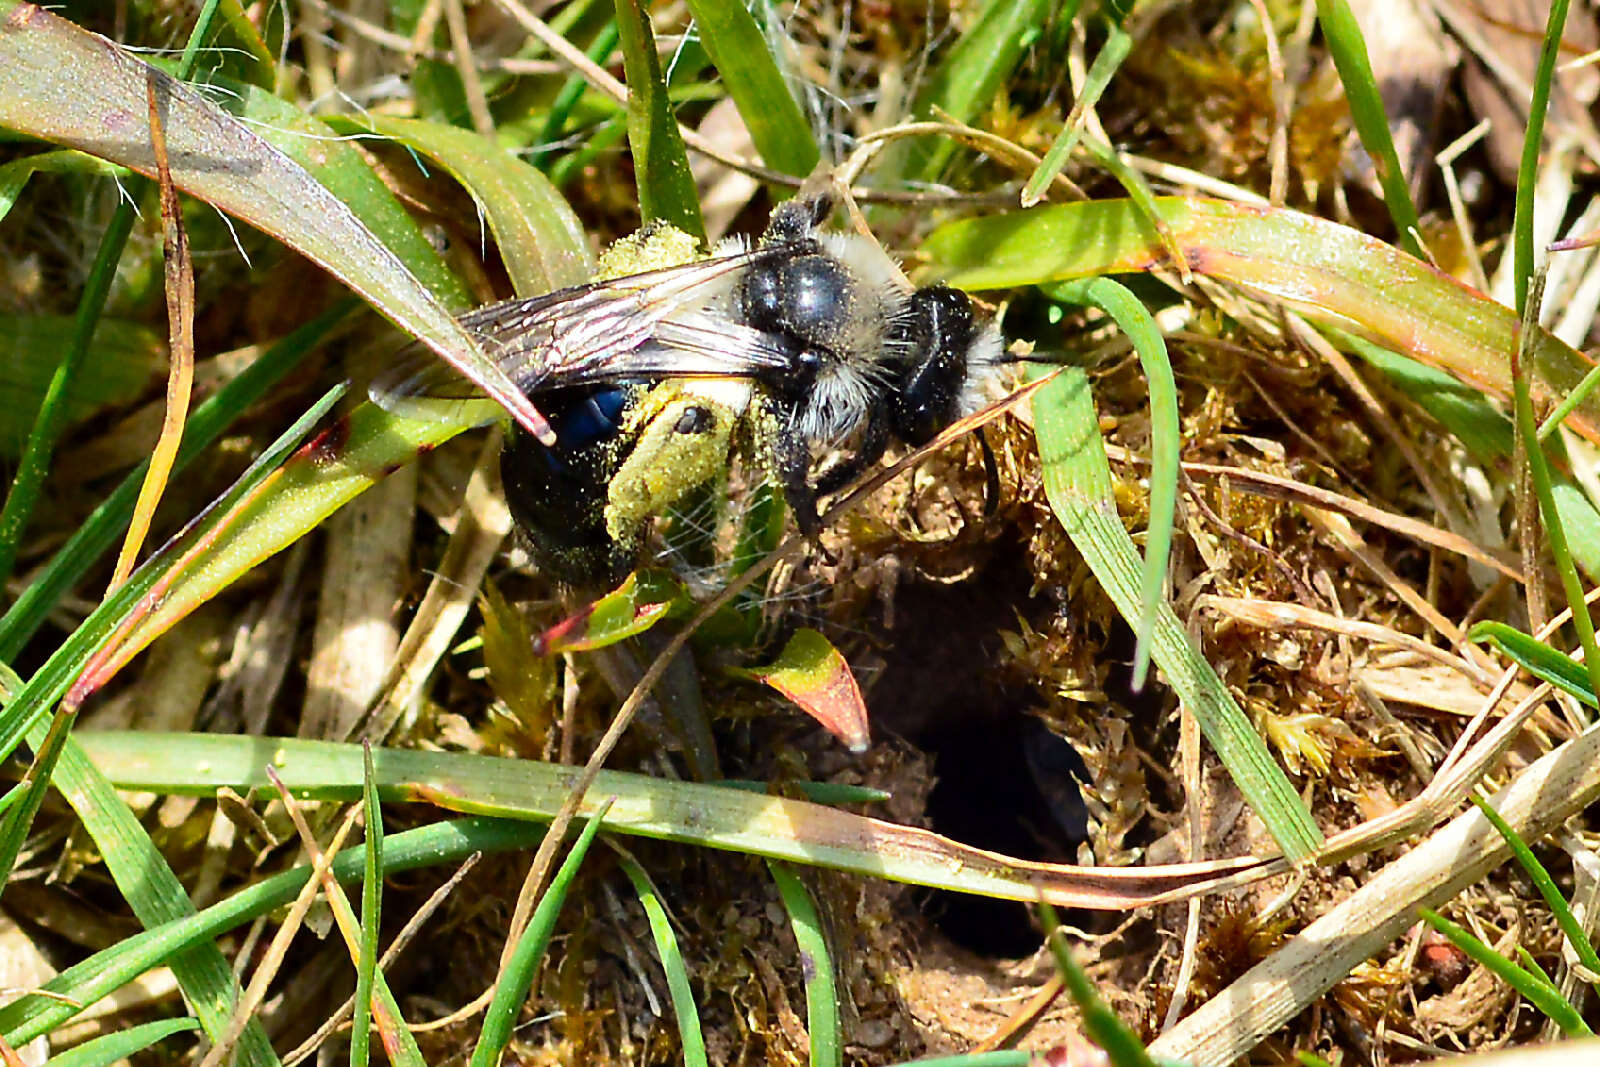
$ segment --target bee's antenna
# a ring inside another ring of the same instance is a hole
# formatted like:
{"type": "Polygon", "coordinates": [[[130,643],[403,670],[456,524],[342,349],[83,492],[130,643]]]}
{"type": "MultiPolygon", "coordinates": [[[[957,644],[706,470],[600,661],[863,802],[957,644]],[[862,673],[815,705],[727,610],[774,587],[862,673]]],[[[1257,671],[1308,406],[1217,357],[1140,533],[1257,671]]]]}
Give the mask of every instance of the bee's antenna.
{"type": "Polygon", "coordinates": [[[1078,365],[1082,362],[1070,353],[1056,350],[1032,350],[1019,353],[1014,345],[996,357],[995,362],[1001,365],[1034,365],[1045,366],[1078,365]]]}

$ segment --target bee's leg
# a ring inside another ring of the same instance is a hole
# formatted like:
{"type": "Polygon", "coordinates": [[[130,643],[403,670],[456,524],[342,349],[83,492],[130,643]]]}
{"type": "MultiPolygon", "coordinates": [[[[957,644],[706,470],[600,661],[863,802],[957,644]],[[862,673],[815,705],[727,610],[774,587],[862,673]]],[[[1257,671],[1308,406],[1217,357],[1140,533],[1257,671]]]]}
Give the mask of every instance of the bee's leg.
{"type": "Polygon", "coordinates": [[[852,483],[882,458],[890,439],[890,426],[887,418],[875,412],[869,418],[857,448],[829,466],[818,475],[815,491],[819,497],[825,497],[852,483]]]}
{"type": "Polygon", "coordinates": [[[998,509],[1000,498],[1000,480],[997,461],[993,450],[982,427],[975,432],[980,447],[985,473],[985,500],[984,515],[986,519],[992,517],[998,509]]]}
{"type": "Polygon", "coordinates": [[[821,522],[817,507],[817,494],[808,480],[811,457],[809,443],[786,419],[770,444],[772,478],[781,488],[799,529],[803,536],[820,548],[821,522]]]}

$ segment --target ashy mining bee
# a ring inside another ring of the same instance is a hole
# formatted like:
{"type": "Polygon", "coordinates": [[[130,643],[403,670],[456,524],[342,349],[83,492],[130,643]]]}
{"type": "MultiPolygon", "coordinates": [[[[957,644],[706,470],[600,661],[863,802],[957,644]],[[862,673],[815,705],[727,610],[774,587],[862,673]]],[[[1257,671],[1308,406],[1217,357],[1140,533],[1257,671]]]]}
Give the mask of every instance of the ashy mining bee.
{"type": "MultiPolygon", "coordinates": [[[[817,498],[846,486],[880,458],[891,440],[917,446],[981,404],[984,382],[1000,365],[1004,343],[995,324],[977,318],[967,295],[946,286],[913,287],[878,243],[862,235],[821,230],[834,202],[828,195],[808,195],[779,205],[756,246],[724,241],[710,257],[617,277],[615,262],[590,284],[484,307],[461,319],[490,357],[545,415],[557,435],[552,448],[515,429],[501,457],[507,502],[544,568],[561,581],[585,588],[615,584],[634,566],[650,521],[725,470],[733,453],[753,458],[782,491],[804,535],[819,534],[817,498]],[[848,446],[851,450],[812,478],[813,450],[848,446]]],[[[373,399],[392,408],[406,397],[462,397],[467,384],[420,349],[373,386],[373,399]]],[[[620,244],[635,255],[660,235],[648,230],[620,244]]]]}

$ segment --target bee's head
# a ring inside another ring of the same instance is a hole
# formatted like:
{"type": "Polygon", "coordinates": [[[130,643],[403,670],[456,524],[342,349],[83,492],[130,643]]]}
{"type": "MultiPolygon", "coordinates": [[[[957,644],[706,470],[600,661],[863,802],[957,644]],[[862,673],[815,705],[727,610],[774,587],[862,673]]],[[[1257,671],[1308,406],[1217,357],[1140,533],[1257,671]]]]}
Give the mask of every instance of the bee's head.
{"type": "Polygon", "coordinates": [[[996,362],[1000,353],[1000,334],[991,326],[975,322],[969,296],[947,286],[933,285],[914,291],[896,325],[897,343],[910,358],[889,398],[891,429],[898,438],[912,445],[922,445],[977,405],[981,379],[996,362]]]}
{"type": "Polygon", "coordinates": [[[797,196],[777,206],[772,213],[762,239],[764,245],[797,243],[813,238],[817,230],[832,212],[834,202],[831,196],[819,194],[797,196]]]}

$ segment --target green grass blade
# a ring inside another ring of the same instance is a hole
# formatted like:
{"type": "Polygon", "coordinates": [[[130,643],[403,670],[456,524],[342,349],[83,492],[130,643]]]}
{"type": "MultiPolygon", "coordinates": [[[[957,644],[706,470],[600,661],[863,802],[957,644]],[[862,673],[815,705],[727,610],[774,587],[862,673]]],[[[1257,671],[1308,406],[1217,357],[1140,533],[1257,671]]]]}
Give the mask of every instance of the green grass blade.
{"type": "Polygon", "coordinates": [[[370,1057],[371,1000],[379,955],[383,860],[383,831],[382,816],[370,743],[363,742],[364,774],[363,805],[366,833],[363,849],[365,863],[361,899],[361,941],[357,964],[357,976],[353,1007],[351,1040],[349,1054],[351,1067],[367,1067],[370,1057]]]}
{"type": "Polygon", "coordinates": [[[1562,44],[1561,37],[1569,6],[1568,0],[1553,0],[1547,19],[1547,26],[1534,76],[1522,152],[1519,162],[1513,221],[1513,279],[1516,310],[1522,315],[1526,305],[1530,283],[1535,271],[1533,240],[1534,210],[1538,164],[1543,145],[1543,137],[1555,64],[1562,44]]]}
{"type": "Polygon", "coordinates": [[[1465,929],[1429,908],[1418,908],[1419,916],[1475,961],[1503,980],[1526,999],[1539,1011],[1558,1024],[1568,1037],[1587,1036],[1593,1034],[1577,1010],[1548,979],[1522,968],[1478,939],[1465,929]]]}
{"type": "Polygon", "coordinates": [[[1523,839],[1482,796],[1474,795],[1471,799],[1507,843],[1518,862],[1526,872],[1555,917],[1579,961],[1591,974],[1600,975],[1600,956],[1552,877],[1523,839]]]}
{"type": "MultiPolygon", "coordinates": [[[[143,926],[150,928],[194,915],[194,909],[186,891],[127,804],[88,759],[75,737],[68,736],[52,775],[52,783],[73,808],[88,831],[123,897],[143,926]]],[[[214,943],[197,944],[168,960],[186,999],[212,1042],[229,1033],[239,991],[229,962],[214,943]]],[[[279,1063],[259,1020],[251,1020],[237,1042],[237,1063],[253,1067],[270,1067],[279,1063]]],[[[29,743],[42,746],[45,730],[42,723],[29,732],[29,743]]]]}
{"type": "MultiPolygon", "coordinates": [[[[66,592],[80,581],[91,565],[117,542],[130,517],[147,463],[138,464],[56,553],[0,618],[0,661],[14,658],[66,592]]],[[[343,301],[274,344],[249,367],[198,406],[186,423],[184,440],[175,470],[180,473],[244,412],[318,347],[337,323],[358,305],[353,301],[343,301]]]]}
{"type": "MultiPolygon", "coordinates": [[[[1111,894],[1096,887],[1107,880],[1103,871],[1032,862],[985,852],[916,829],[784,796],[621,772],[601,771],[590,795],[618,797],[608,817],[609,831],[847,871],[882,879],[1027,902],[1042,899],[1063,906],[1126,910],[1141,903],[1170,900],[1193,882],[1192,875],[1174,871],[1122,871],[1130,888],[1111,894]]],[[[359,747],[298,739],[96,731],[78,739],[119,788],[210,797],[225,786],[242,793],[266,783],[262,765],[272,761],[285,785],[300,798],[349,802],[359,798],[363,773],[359,747]]],[[[571,768],[534,761],[467,754],[379,749],[375,752],[382,796],[391,803],[427,803],[448,810],[540,821],[552,819],[569,796],[571,768]]],[[[1243,857],[1218,872],[1243,878],[1263,864],[1243,857]]],[[[585,799],[578,814],[591,818],[598,805],[585,799]]]]}
{"type": "MultiPolygon", "coordinates": [[[[329,393],[262,454],[218,502],[181,534],[134,572],[126,582],[105,599],[56,650],[0,714],[0,759],[14,751],[25,733],[67,693],[69,685],[82,676],[120,628],[128,624],[141,601],[164,577],[187,537],[198,536],[227,511],[229,505],[261,484],[288,452],[338,399],[341,389],[329,393]]],[[[0,843],[0,853],[11,844],[0,843]]],[[[9,863],[0,867],[8,875],[9,863]]]]}
{"type": "MultiPolygon", "coordinates": [[[[1033,411],[1047,497],[1068,535],[1124,619],[1134,620],[1140,611],[1137,551],[1118,517],[1113,485],[1085,372],[1076,368],[1063,368],[1034,396],[1033,411]]],[[[1152,658],[1199,725],[1249,803],[1292,863],[1309,860],[1323,840],[1314,820],[1247,717],[1193,643],[1172,609],[1162,602],[1152,630],[1152,658]]]]}
{"type": "Polygon", "coordinates": [[[1111,316],[1132,342],[1144,369],[1151,410],[1151,462],[1149,520],[1139,595],[1140,611],[1135,624],[1136,642],[1132,683],[1135,690],[1143,688],[1149,665],[1151,633],[1163,594],[1170,552],[1178,486],[1181,431],[1176,385],[1163,336],[1153,317],[1127,287],[1107,277],[1060,284],[1046,289],[1047,294],[1076,303],[1094,306],[1111,316]]]}
{"type": "MultiPolygon", "coordinates": [[[[939,227],[921,247],[947,283],[965,289],[1004,288],[1170,266],[1169,246],[1178,248],[1192,271],[1245,288],[1327,322],[1358,331],[1376,343],[1443,370],[1481,392],[1508,399],[1511,393],[1510,363],[1522,330],[1516,313],[1390,245],[1346,227],[1288,210],[1243,206],[1208,200],[1160,197],[1153,206],[1169,232],[1159,235],[1130,201],[1104,201],[1050,205],[1026,211],[973,217],[939,227]]],[[[1538,404],[1554,405],[1580,385],[1594,364],[1542,328],[1531,335],[1532,350],[1525,362],[1538,404]]],[[[1568,427],[1600,444],[1600,405],[1592,394],[1568,419],[1568,427]]]]}
{"type": "Polygon", "coordinates": [[[590,280],[595,267],[582,225],[573,210],[542,172],[480,134],[448,124],[369,114],[328,120],[335,129],[349,132],[366,131],[402,145],[437,162],[471,194],[485,216],[517,296],[533,296],[590,280]]]}
{"type": "MultiPolygon", "coordinates": [[[[573,73],[566,80],[549,108],[541,132],[531,144],[542,151],[538,164],[543,173],[551,173],[559,159],[571,159],[571,154],[558,155],[547,149],[562,140],[568,119],[588,88],[588,82],[581,74],[573,73]]],[[[602,28],[586,51],[586,56],[594,63],[604,65],[617,46],[620,34],[614,18],[602,28]]]]}
{"type": "Polygon", "coordinates": [[[561,908],[591,844],[600,829],[612,801],[607,800],[587,823],[537,905],[510,958],[503,969],[486,1013],[482,1030],[470,1061],[470,1067],[494,1067],[499,1064],[548,944],[561,908]]]}
{"type": "Polygon", "coordinates": [[[203,0],[201,8],[197,15],[195,24],[191,31],[179,61],[177,75],[182,81],[192,77],[199,58],[201,45],[209,37],[213,20],[217,14],[218,0],[203,0]]]}
{"type": "Polygon", "coordinates": [[[1577,660],[1507,624],[1491,620],[1476,623],[1468,632],[1469,640],[1490,642],[1499,648],[1518,665],[1541,680],[1547,682],[1592,707],[1600,707],[1588,671],[1577,660]]]}
{"type": "Polygon", "coordinates": [[[798,177],[807,176],[821,159],[814,133],[787,85],[759,25],[744,4],[722,0],[689,0],[688,5],[699,30],[701,43],[708,52],[751,135],[753,143],[768,166],[798,177]]]}
{"type": "Polygon", "coordinates": [[[1082,1014],[1084,1031],[1107,1055],[1113,1067],[1155,1067],[1155,1062],[1136,1036],[1104,1002],[1087,976],[1072,957],[1054,910],[1048,904],[1040,904],[1038,908],[1047,938],[1047,944],[1068,992],[1082,1014]]]}
{"type": "Polygon", "coordinates": [[[116,273],[116,269],[137,213],[131,201],[120,201],[102,237],[76,310],[72,340],[63,355],[40,406],[0,514],[0,586],[10,577],[28,524],[50,465],[56,443],[66,424],[71,385],[78,378],[116,273]]]}
{"type": "Polygon", "coordinates": [[[1566,420],[1567,416],[1584,404],[1595,390],[1600,387],[1600,366],[1596,366],[1573,391],[1549,412],[1539,426],[1538,436],[1541,441],[1545,440],[1566,420]]]}
{"type": "Polygon", "coordinates": [[[844,1058],[834,967],[821,920],[810,893],[798,876],[783,863],[769,860],[768,865],[789,916],[800,954],[800,960],[805,982],[811,1067],[841,1067],[844,1058]]]}
{"type": "Polygon", "coordinates": [[[1020,196],[1022,207],[1030,207],[1042,200],[1049,185],[1064,168],[1073,149],[1083,135],[1083,126],[1080,116],[1097,102],[1132,49],[1133,39],[1118,23],[1111,26],[1106,39],[1085,77],[1084,84],[1065,125],[1040,163],[1026,183],[1020,196]]]}
{"type": "MultiPolygon", "coordinates": [[[[90,1006],[147,971],[292,902],[313,872],[310,864],[263,879],[202,911],[134,934],[59,973],[32,995],[26,994],[0,1008],[0,1034],[13,1046],[21,1045],[68,1022],[90,1006]]],[[[475,817],[434,824],[386,838],[384,854],[385,874],[458,863],[472,854],[531,849],[542,839],[544,827],[520,821],[475,817]]],[[[363,877],[365,856],[362,848],[351,848],[341,852],[330,869],[341,882],[363,877]]],[[[271,751],[262,751],[262,759],[271,760],[271,751]]]]}
{"type": "Polygon", "coordinates": [[[618,862],[632,884],[646,915],[663,969],[678,1026],[686,1067],[708,1067],[708,1060],[697,1006],[694,1000],[689,974],[669,918],[647,874],[632,856],[621,854],[618,862]]]}
{"type": "Polygon", "coordinates": [[[197,1021],[190,1018],[176,1018],[140,1024],[93,1039],[64,1052],[50,1057],[50,1067],[107,1067],[147,1050],[158,1042],[174,1034],[192,1031],[198,1027],[197,1021]]]}
{"type": "Polygon", "coordinates": [[[674,116],[648,16],[640,0],[615,0],[629,98],[628,103],[628,136],[634,164],[642,222],[665,221],[704,241],[705,229],[685,147],[674,116]]]}
{"type": "Polygon", "coordinates": [[[1363,145],[1373,162],[1391,218],[1398,232],[1400,247],[1412,255],[1421,257],[1422,251],[1418,241],[1419,221],[1389,129],[1387,117],[1360,28],[1345,0],[1317,0],[1318,20],[1349,102],[1352,118],[1363,145]]]}
{"type": "MultiPolygon", "coordinates": [[[[924,120],[940,112],[961,123],[972,123],[992,103],[1000,86],[1018,65],[1030,41],[1057,4],[1057,0],[988,0],[969,29],[962,35],[932,73],[913,104],[913,115],[924,120]]],[[[951,140],[940,138],[920,144],[905,175],[915,180],[936,181],[957,147],[951,140]]],[[[1054,16],[1065,20],[1074,17],[1079,5],[1075,0],[1068,0],[1054,16]]]]}
{"type": "MultiPolygon", "coordinates": [[[[1585,656],[1585,669],[1589,673],[1591,691],[1600,692],[1600,648],[1582,585],[1554,497],[1553,480],[1548,459],[1538,436],[1538,429],[1527,375],[1523,373],[1532,330],[1537,327],[1543,284],[1542,274],[1526,304],[1524,331],[1517,357],[1513,362],[1513,415],[1518,438],[1522,442],[1532,485],[1537,499],[1547,544],[1571,612],[1572,622],[1585,656]]],[[[1524,538],[1533,536],[1532,531],[1521,531],[1524,538]]]]}

